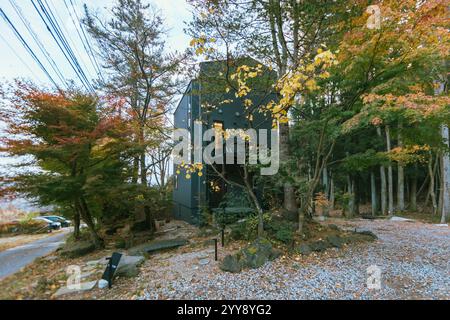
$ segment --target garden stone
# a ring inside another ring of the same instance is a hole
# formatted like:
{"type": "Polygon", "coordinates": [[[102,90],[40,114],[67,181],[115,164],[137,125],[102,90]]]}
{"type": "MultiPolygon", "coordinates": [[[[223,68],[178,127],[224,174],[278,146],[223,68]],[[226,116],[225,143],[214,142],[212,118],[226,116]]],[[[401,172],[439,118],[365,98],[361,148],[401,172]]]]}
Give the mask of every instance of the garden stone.
{"type": "Polygon", "coordinates": [[[242,269],[242,264],[238,258],[237,255],[227,255],[223,260],[220,265],[220,269],[224,271],[226,271],[234,273],[240,272],[242,269]]]}
{"type": "Polygon", "coordinates": [[[303,255],[309,255],[312,251],[312,250],[309,245],[305,244],[301,244],[298,249],[299,253],[303,255]]]}
{"type": "Polygon", "coordinates": [[[321,240],[314,242],[310,244],[310,246],[311,250],[316,252],[320,252],[324,251],[330,247],[330,245],[326,242],[322,240],[321,240]]]}
{"type": "Polygon", "coordinates": [[[163,250],[172,249],[182,246],[186,245],[188,243],[187,239],[171,239],[167,240],[153,241],[152,242],[139,245],[129,249],[128,252],[131,255],[136,255],[148,253],[151,253],[163,250]]]}
{"type": "Polygon", "coordinates": [[[68,294],[83,292],[92,290],[95,286],[97,284],[97,280],[89,282],[81,283],[80,284],[78,288],[69,288],[66,286],[59,288],[55,294],[54,295],[55,297],[59,297],[68,294]]]}
{"type": "Polygon", "coordinates": [[[137,276],[139,272],[138,267],[145,259],[143,256],[129,256],[123,255],[118,265],[115,275],[116,276],[132,277],[137,276]]]}
{"type": "Polygon", "coordinates": [[[96,249],[95,246],[92,242],[88,241],[83,241],[79,242],[71,243],[66,244],[62,250],[60,252],[61,255],[70,258],[74,258],[82,256],[94,251],[96,249]]]}
{"type": "Polygon", "coordinates": [[[333,247],[337,248],[341,248],[344,242],[342,238],[338,236],[333,235],[326,237],[327,242],[333,246],[333,247]]]}

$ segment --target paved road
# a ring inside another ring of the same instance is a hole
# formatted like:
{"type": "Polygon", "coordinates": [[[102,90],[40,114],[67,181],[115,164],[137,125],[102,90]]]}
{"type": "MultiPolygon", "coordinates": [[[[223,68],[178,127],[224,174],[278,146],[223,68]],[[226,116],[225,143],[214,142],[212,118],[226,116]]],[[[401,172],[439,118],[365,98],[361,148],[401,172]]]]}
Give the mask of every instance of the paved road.
{"type": "Polygon", "coordinates": [[[4,251],[0,252],[0,279],[1,279],[18,271],[23,267],[31,263],[37,258],[44,256],[52,252],[58,248],[58,246],[64,243],[65,238],[69,232],[69,230],[65,230],[60,233],[20,246],[8,249],[4,251]]]}

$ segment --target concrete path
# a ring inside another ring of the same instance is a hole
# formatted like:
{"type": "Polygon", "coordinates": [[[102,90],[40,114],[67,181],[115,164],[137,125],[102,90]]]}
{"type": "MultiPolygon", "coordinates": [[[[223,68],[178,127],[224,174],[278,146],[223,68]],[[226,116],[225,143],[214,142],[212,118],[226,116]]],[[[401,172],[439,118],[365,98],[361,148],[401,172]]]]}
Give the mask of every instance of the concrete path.
{"type": "Polygon", "coordinates": [[[66,237],[70,231],[68,228],[60,233],[23,245],[5,250],[5,251],[0,252],[0,279],[1,279],[18,271],[35,260],[35,259],[46,255],[57,249],[60,245],[64,243],[66,237]]]}

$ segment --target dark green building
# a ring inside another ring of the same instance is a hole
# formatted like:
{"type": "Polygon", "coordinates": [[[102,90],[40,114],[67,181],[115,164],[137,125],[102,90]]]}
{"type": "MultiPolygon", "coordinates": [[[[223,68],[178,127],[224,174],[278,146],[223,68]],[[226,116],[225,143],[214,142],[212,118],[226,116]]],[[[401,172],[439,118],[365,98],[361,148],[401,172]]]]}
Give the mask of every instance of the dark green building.
{"type": "MultiPolygon", "coordinates": [[[[252,59],[243,59],[233,65],[225,62],[205,62],[200,64],[199,76],[190,82],[174,114],[174,123],[175,129],[183,128],[189,130],[192,144],[194,140],[194,121],[201,121],[202,132],[215,126],[219,126],[225,129],[249,129],[249,124],[243,99],[248,98],[261,106],[278,97],[271,90],[274,79],[274,74],[267,70],[267,76],[259,77],[257,82],[251,84],[252,92],[247,97],[237,98],[233,90],[225,90],[229,87],[224,74],[233,72],[237,66],[243,64],[255,66],[258,62],[252,59]]],[[[199,222],[202,216],[202,212],[207,208],[211,210],[218,207],[227,192],[231,192],[232,186],[226,184],[209,165],[204,165],[201,176],[192,174],[190,179],[186,179],[185,171],[178,174],[175,165],[174,172],[175,180],[173,194],[173,214],[175,218],[184,220],[195,224],[199,222]]],[[[225,175],[228,180],[241,180],[240,170],[241,166],[236,164],[220,164],[215,167],[225,175]]],[[[255,129],[272,129],[272,118],[260,112],[254,112],[251,126],[255,129]]],[[[204,147],[211,142],[203,142],[204,147]]],[[[241,205],[249,207],[246,203],[241,205]]],[[[243,190],[237,190],[242,194],[243,190]]]]}

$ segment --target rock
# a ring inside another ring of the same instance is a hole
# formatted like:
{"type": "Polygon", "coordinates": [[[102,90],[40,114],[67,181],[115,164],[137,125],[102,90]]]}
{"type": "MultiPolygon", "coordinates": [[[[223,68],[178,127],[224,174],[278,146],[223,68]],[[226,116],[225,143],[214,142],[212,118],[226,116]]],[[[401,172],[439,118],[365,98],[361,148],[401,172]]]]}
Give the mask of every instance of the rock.
{"type": "Polygon", "coordinates": [[[103,289],[108,287],[108,281],[104,280],[105,279],[100,279],[98,282],[98,287],[99,289],[103,289]]]}
{"type": "Polygon", "coordinates": [[[187,244],[188,243],[187,239],[170,239],[168,240],[152,241],[152,242],[140,245],[134,247],[129,249],[128,252],[131,255],[136,255],[156,252],[162,250],[173,249],[187,244]]]}
{"type": "Polygon", "coordinates": [[[329,224],[328,227],[332,230],[339,231],[340,230],[338,226],[334,224],[329,224]]]}
{"type": "Polygon", "coordinates": [[[66,244],[65,246],[60,252],[61,255],[70,258],[74,258],[82,256],[94,251],[96,249],[95,246],[92,242],[88,241],[79,241],[81,242],[77,242],[66,244]]]}
{"type": "Polygon", "coordinates": [[[267,239],[256,239],[253,243],[241,250],[236,254],[231,256],[227,256],[224,260],[220,266],[222,270],[233,272],[239,272],[243,267],[252,268],[258,268],[264,265],[268,261],[276,259],[281,253],[281,251],[274,249],[271,244],[267,239]]]}
{"type": "Polygon", "coordinates": [[[46,261],[53,261],[57,259],[59,257],[52,255],[48,256],[43,259],[46,261]]]}
{"type": "Polygon", "coordinates": [[[206,258],[202,259],[200,259],[199,262],[200,265],[205,265],[209,264],[210,260],[206,258]]]}
{"type": "Polygon", "coordinates": [[[357,234],[365,236],[366,239],[367,237],[367,240],[372,241],[376,240],[379,238],[371,231],[367,230],[364,230],[360,231],[356,231],[357,234]]]}
{"type": "Polygon", "coordinates": [[[227,255],[220,264],[220,269],[224,271],[233,272],[231,273],[236,273],[241,271],[243,267],[241,262],[237,255],[227,255]]]}
{"type": "Polygon", "coordinates": [[[311,250],[316,252],[320,252],[324,251],[330,247],[330,244],[322,240],[318,240],[310,244],[310,246],[311,250]]]}
{"type": "Polygon", "coordinates": [[[94,274],[96,272],[92,271],[88,271],[90,272],[83,273],[80,275],[80,279],[82,280],[88,278],[94,274]]]}
{"type": "Polygon", "coordinates": [[[393,221],[406,222],[410,221],[411,222],[415,220],[411,219],[395,216],[393,216],[388,220],[393,221]]]}
{"type": "Polygon", "coordinates": [[[143,256],[131,256],[123,255],[119,262],[118,266],[115,273],[115,276],[132,277],[137,276],[139,272],[138,267],[145,259],[143,256]]]}
{"type": "Polygon", "coordinates": [[[97,280],[89,282],[81,283],[80,283],[78,287],[74,287],[76,286],[70,288],[66,286],[59,288],[55,294],[54,295],[55,297],[59,297],[68,294],[89,291],[93,289],[97,283],[97,280]]]}
{"type": "Polygon", "coordinates": [[[337,248],[341,248],[344,243],[344,240],[340,237],[335,235],[331,235],[326,238],[327,242],[333,246],[333,247],[337,248]]]}
{"type": "Polygon", "coordinates": [[[304,243],[300,245],[298,249],[298,252],[303,255],[309,255],[312,251],[309,245],[308,245],[304,243]]]}

